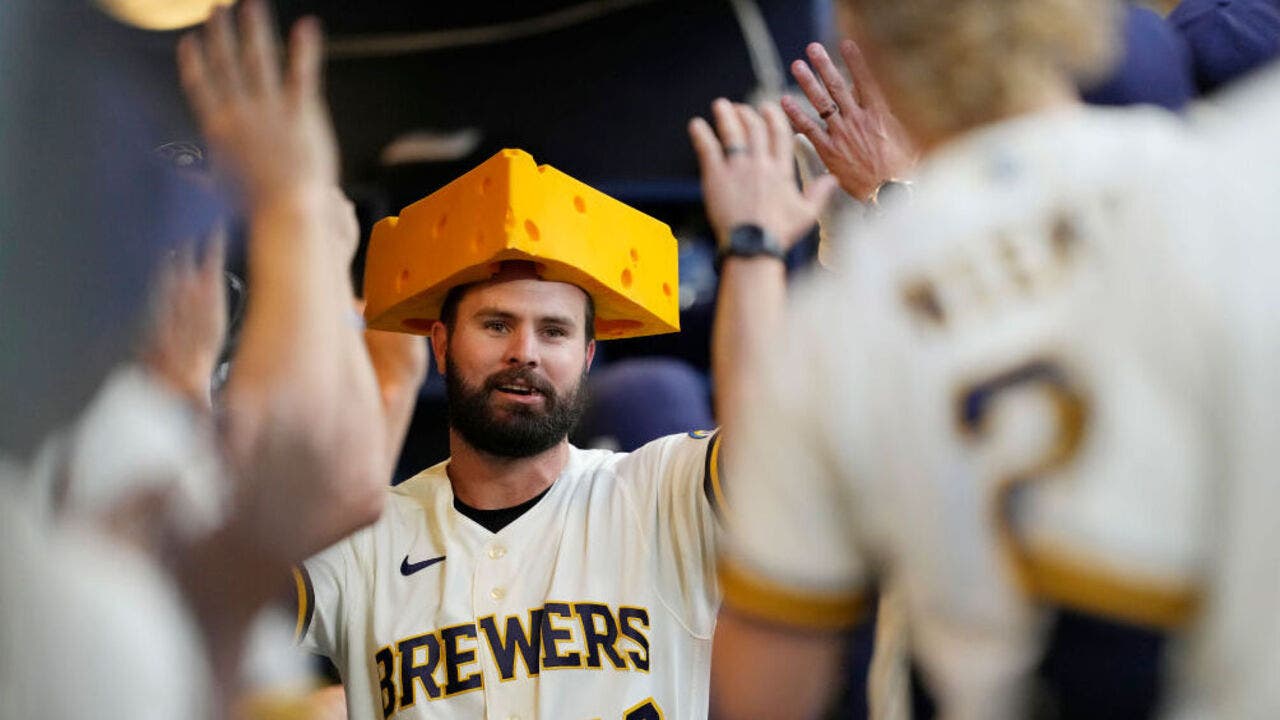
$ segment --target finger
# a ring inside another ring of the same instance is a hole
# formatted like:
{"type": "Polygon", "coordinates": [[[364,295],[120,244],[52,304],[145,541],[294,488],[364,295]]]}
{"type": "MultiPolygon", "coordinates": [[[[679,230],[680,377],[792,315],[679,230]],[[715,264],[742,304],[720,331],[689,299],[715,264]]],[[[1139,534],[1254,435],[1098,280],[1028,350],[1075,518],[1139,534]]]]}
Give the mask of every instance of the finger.
{"type": "Polygon", "coordinates": [[[775,103],[765,103],[760,108],[770,136],[770,148],[774,160],[781,163],[787,163],[792,162],[793,134],[787,118],[780,106],[775,103]]]}
{"type": "Polygon", "coordinates": [[[293,26],[289,46],[289,64],[287,86],[287,91],[291,99],[296,102],[318,99],[320,93],[321,61],[323,39],[318,20],[309,16],[301,19],[293,26]]]}
{"type": "Polygon", "coordinates": [[[715,133],[707,121],[699,117],[691,120],[688,126],[688,131],[700,166],[701,174],[704,179],[717,176],[722,171],[726,159],[720,142],[715,133]]]}
{"type": "Polygon", "coordinates": [[[860,104],[864,107],[882,109],[886,108],[887,104],[882,91],[876,79],[872,73],[859,46],[852,39],[844,39],[840,45],[840,51],[854,84],[855,90],[860,97],[860,104]]]}
{"type": "Polygon", "coordinates": [[[179,40],[177,53],[180,81],[193,113],[202,126],[218,105],[217,93],[209,80],[209,72],[205,58],[203,44],[196,33],[188,33],[179,40]]]}
{"type": "Polygon", "coordinates": [[[251,91],[272,95],[278,92],[280,82],[279,63],[279,52],[274,23],[262,0],[247,0],[239,15],[241,35],[243,39],[242,50],[242,61],[247,85],[251,91]]]}
{"type": "Polygon", "coordinates": [[[838,107],[824,84],[820,81],[806,62],[802,60],[797,60],[791,65],[792,75],[816,111],[821,114],[830,112],[838,107]]]}
{"type": "Polygon", "coordinates": [[[230,96],[239,93],[243,90],[243,81],[236,50],[237,41],[229,10],[224,7],[219,7],[212,14],[206,25],[206,38],[210,76],[213,83],[224,96],[230,96]]]}
{"type": "Polygon", "coordinates": [[[720,140],[724,147],[726,156],[732,156],[751,150],[747,144],[746,131],[737,112],[732,103],[723,98],[719,98],[712,103],[712,110],[720,140]]]}
{"type": "Polygon", "coordinates": [[[828,204],[835,191],[839,187],[838,180],[834,175],[824,174],[813,179],[804,189],[804,198],[816,214],[820,214],[828,204]]]}
{"type": "Polygon", "coordinates": [[[805,136],[821,154],[835,151],[826,127],[806,111],[796,99],[784,96],[781,100],[782,107],[795,130],[805,136]]]}
{"type": "Polygon", "coordinates": [[[835,103],[839,112],[852,116],[861,108],[856,88],[851,88],[839,71],[824,48],[820,43],[810,43],[806,50],[811,64],[835,103]]]}
{"type": "Polygon", "coordinates": [[[753,157],[761,157],[768,160],[772,155],[772,151],[769,133],[765,122],[757,111],[749,105],[738,103],[735,107],[740,122],[746,133],[748,146],[753,157]]]}

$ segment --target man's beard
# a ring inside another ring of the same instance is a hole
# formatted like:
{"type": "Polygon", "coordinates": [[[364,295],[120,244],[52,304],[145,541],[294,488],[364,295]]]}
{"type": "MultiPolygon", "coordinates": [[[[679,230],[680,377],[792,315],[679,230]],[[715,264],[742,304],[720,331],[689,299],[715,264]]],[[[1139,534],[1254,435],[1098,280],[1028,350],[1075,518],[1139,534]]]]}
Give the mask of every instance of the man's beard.
{"type": "Polygon", "coordinates": [[[582,416],[587,400],[585,373],[574,390],[562,397],[551,384],[525,367],[512,368],[489,376],[479,388],[469,384],[455,371],[456,364],[448,359],[445,375],[450,426],[472,447],[493,456],[514,459],[530,457],[546,451],[567,437],[582,416]],[[544,402],[541,408],[513,403],[504,404],[506,417],[500,417],[489,402],[499,387],[518,382],[540,392],[544,402]]]}

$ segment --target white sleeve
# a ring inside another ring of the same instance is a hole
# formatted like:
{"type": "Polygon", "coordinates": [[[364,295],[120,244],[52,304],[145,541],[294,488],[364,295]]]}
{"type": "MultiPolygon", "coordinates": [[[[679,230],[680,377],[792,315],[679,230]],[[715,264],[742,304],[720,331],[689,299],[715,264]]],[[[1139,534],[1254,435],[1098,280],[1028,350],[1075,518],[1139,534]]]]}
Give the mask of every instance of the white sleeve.
{"type": "Polygon", "coordinates": [[[359,617],[360,608],[353,606],[368,596],[363,590],[366,581],[360,572],[356,556],[356,544],[367,538],[370,531],[366,528],[311,557],[293,570],[297,601],[296,641],[302,649],[326,656],[340,668],[346,668],[347,649],[345,619],[351,617],[359,617]]]}
{"type": "Polygon", "coordinates": [[[651,442],[632,453],[618,464],[619,479],[634,498],[640,521],[654,551],[659,575],[657,593],[694,636],[710,638],[719,601],[714,562],[714,547],[717,524],[714,498],[718,492],[719,475],[716,467],[719,445],[719,433],[695,431],[685,434],[668,436],[651,442]]]}
{"type": "Polygon", "coordinates": [[[845,629],[860,620],[867,572],[855,537],[856,505],[853,501],[850,434],[857,432],[857,398],[849,391],[855,354],[840,344],[849,341],[849,316],[812,302],[792,314],[788,335],[776,347],[779,353],[762,364],[759,401],[745,417],[733,418],[736,435],[727,437],[725,531],[718,564],[726,610],[777,625],[813,630],[845,629]]]}

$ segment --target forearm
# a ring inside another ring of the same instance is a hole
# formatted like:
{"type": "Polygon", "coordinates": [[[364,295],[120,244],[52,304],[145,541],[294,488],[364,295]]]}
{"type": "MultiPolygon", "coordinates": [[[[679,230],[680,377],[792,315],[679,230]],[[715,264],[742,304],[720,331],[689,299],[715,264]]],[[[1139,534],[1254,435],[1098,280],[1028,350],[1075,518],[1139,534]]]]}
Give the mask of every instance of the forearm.
{"type": "Polygon", "coordinates": [[[385,421],[386,437],[385,449],[387,454],[388,468],[395,468],[413,416],[419,391],[428,374],[427,342],[421,337],[399,333],[374,330],[365,330],[364,343],[373,365],[380,391],[385,421]]]}
{"type": "Polygon", "coordinates": [[[385,421],[386,441],[384,446],[388,463],[387,468],[393,471],[403,447],[416,405],[418,384],[390,383],[382,385],[381,389],[385,421]]]}
{"type": "Polygon", "coordinates": [[[307,475],[308,491],[333,502],[318,503],[320,512],[292,539],[304,554],[315,551],[375,518],[389,478],[384,453],[385,431],[377,384],[359,330],[352,325],[350,287],[323,223],[324,191],[296,192],[255,208],[251,222],[249,305],[235,370],[228,384],[228,450],[251,490],[281,471],[307,475]],[[273,462],[275,454],[301,453],[299,459],[283,467],[273,462]]]}
{"type": "Polygon", "coordinates": [[[712,665],[711,702],[713,715],[728,720],[810,720],[821,717],[837,679],[842,643],[839,635],[798,632],[757,624],[725,610],[719,615],[714,642],[712,665]]]}
{"type": "Polygon", "coordinates": [[[783,329],[786,297],[786,274],[784,264],[775,258],[761,256],[754,258],[729,258],[724,262],[712,335],[712,367],[716,393],[715,409],[717,421],[724,427],[732,427],[736,418],[751,410],[748,405],[753,379],[758,377],[758,369],[770,351],[770,343],[780,337],[783,329]]]}

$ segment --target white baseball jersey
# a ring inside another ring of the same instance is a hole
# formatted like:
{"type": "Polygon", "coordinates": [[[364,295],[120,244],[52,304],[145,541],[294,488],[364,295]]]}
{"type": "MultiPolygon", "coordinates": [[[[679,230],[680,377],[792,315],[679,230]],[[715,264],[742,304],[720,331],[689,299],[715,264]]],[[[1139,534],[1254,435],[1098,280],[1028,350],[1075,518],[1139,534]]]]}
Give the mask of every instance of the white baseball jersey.
{"type": "Polygon", "coordinates": [[[301,645],[331,658],[342,672],[351,718],[477,718],[535,720],[650,720],[707,716],[710,648],[718,602],[713,549],[716,440],[705,432],[661,438],[629,454],[572,448],[566,467],[541,500],[495,534],[457,511],[444,462],[394,488],[381,520],[306,562],[299,576],[301,645]]]}
{"type": "MultiPolygon", "coordinates": [[[[915,661],[945,718],[1026,717],[1034,681],[1067,618],[1089,618],[1149,638],[1181,637],[1199,616],[1213,541],[1214,487],[1222,456],[1213,424],[1222,368],[1214,364],[1229,336],[1220,321],[1221,298],[1200,269],[1214,261],[1214,218],[1192,188],[1190,142],[1173,118],[1151,111],[1072,108],[999,123],[943,147],[923,166],[910,207],[894,208],[853,245],[840,275],[819,280],[800,295],[771,371],[762,380],[762,402],[729,445],[728,541],[721,561],[726,607],[773,621],[815,628],[841,628],[858,618],[862,596],[875,582],[886,582],[904,597],[915,661]]],[[[1181,673],[1186,644],[1169,641],[1164,676],[1181,673]]]]}
{"type": "Polygon", "coordinates": [[[133,718],[144,720],[212,717],[213,690],[199,629],[175,583],[153,558],[94,530],[70,522],[55,526],[43,522],[34,496],[25,493],[34,480],[15,469],[6,469],[0,456],[0,587],[4,587],[0,616],[0,720],[41,717],[83,720],[102,718],[133,718]]]}
{"type": "Polygon", "coordinates": [[[1275,513],[1280,504],[1280,413],[1274,398],[1280,397],[1280,220],[1280,88],[1280,66],[1273,66],[1216,98],[1196,122],[1213,160],[1207,174],[1197,167],[1192,174],[1200,191],[1221,205],[1213,238],[1218,252],[1203,271],[1222,292],[1222,316],[1231,343],[1225,344],[1220,435],[1224,448],[1223,484],[1213,499],[1223,518],[1216,526],[1216,550],[1211,569],[1212,592],[1205,603],[1205,617],[1190,670],[1201,683],[1179,717],[1280,718],[1280,564],[1280,526],[1275,513]],[[1223,242],[1237,235],[1251,239],[1246,242],[1223,242]]]}

